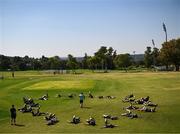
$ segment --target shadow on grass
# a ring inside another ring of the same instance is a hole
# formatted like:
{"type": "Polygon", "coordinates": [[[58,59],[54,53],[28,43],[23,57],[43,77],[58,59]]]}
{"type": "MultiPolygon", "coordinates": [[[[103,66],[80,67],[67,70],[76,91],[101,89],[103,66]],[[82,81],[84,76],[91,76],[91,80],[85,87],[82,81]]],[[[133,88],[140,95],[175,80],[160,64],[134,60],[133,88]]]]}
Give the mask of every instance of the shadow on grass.
{"type": "Polygon", "coordinates": [[[21,124],[15,124],[15,126],[20,127],[25,127],[25,125],[21,124]]]}
{"type": "Polygon", "coordinates": [[[87,107],[85,106],[81,109],[91,109],[91,107],[87,107]]]}

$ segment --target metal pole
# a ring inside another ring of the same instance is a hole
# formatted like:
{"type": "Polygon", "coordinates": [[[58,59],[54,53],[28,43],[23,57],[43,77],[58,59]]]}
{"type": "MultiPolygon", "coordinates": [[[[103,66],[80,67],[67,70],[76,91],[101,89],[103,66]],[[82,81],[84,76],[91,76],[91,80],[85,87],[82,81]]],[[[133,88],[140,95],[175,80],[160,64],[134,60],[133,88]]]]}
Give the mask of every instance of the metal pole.
{"type": "Polygon", "coordinates": [[[163,23],[163,29],[165,33],[165,38],[167,44],[167,29],[165,23],[163,23]]]}
{"type": "Polygon", "coordinates": [[[135,58],[135,52],[137,51],[133,51],[134,57],[134,65],[136,63],[135,58]]]}
{"type": "Polygon", "coordinates": [[[155,69],[155,52],[154,54],[155,50],[155,44],[153,39],[152,38],[153,49],[154,53],[153,51],[153,65],[155,69]]]}

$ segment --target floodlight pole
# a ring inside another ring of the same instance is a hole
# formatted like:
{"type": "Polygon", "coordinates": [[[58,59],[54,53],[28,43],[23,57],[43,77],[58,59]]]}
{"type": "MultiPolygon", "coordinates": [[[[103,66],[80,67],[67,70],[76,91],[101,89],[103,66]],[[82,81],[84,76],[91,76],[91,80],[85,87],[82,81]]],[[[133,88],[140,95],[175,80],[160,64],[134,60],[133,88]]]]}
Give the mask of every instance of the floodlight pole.
{"type": "Polygon", "coordinates": [[[165,33],[165,38],[167,44],[167,29],[165,23],[163,23],[163,29],[165,33]]]}
{"type": "MultiPolygon", "coordinates": [[[[153,65],[155,69],[155,54],[153,51],[153,65]]],[[[155,51],[155,44],[153,39],[152,38],[153,50],[154,51],[155,51]]]]}
{"type": "Polygon", "coordinates": [[[136,51],[133,51],[134,59],[134,65],[135,63],[135,55],[136,51]]]}

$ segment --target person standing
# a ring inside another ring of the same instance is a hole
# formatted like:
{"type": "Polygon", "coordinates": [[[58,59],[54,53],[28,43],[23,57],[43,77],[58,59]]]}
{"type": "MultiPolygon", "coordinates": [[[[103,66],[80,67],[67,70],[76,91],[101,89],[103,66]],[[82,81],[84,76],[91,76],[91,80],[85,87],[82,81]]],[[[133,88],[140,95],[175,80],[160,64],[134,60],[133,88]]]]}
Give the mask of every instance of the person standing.
{"type": "Polygon", "coordinates": [[[10,108],[11,118],[11,125],[14,125],[12,124],[16,125],[16,110],[13,104],[11,110],[10,108]]]}
{"type": "Polygon", "coordinates": [[[85,98],[84,94],[82,93],[79,94],[80,102],[80,108],[83,108],[83,102],[85,98]]]}
{"type": "Polygon", "coordinates": [[[12,73],[12,74],[13,79],[15,75],[14,74],[14,70],[12,73]]]}

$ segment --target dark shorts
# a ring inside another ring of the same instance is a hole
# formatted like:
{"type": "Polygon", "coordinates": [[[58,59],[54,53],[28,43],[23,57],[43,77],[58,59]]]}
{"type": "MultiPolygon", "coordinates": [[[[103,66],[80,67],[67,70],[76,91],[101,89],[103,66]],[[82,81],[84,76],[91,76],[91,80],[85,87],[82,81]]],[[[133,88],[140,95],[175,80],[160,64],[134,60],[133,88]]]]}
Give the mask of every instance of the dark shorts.
{"type": "Polygon", "coordinates": [[[80,103],[83,103],[83,100],[80,100],[80,103]]]}
{"type": "Polygon", "coordinates": [[[11,115],[12,120],[13,119],[16,119],[16,115],[11,115]]]}

